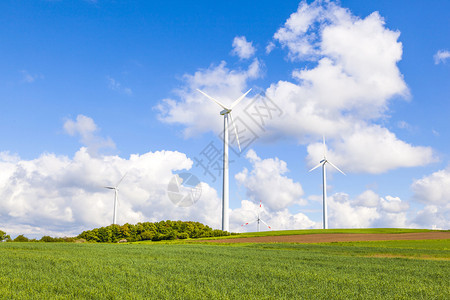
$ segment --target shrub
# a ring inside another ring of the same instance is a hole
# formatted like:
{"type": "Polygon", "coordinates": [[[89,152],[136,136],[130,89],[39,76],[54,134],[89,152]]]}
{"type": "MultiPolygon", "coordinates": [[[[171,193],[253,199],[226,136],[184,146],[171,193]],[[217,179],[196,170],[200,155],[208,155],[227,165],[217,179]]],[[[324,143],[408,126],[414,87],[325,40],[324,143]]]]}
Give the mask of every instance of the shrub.
{"type": "Polygon", "coordinates": [[[145,231],[140,235],[142,240],[152,240],[155,234],[155,232],[151,231],[145,231]]]}
{"type": "Polygon", "coordinates": [[[178,233],[177,238],[180,239],[185,239],[189,238],[189,237],[188,233],[184,232],[180,232],[182,233],[178,233]]]}
{"type": "Polygon", "coordinates": [[[152,241],[159,241],[163,239],[164,237],[165,236],[161,234],[157,232],[156,232],[152,239],[152,241]]]}
{"type": "Polygon", "coordinates": [[[177,232],[172,230],[171,232],[170,230],[170,232],[166,234],[164,239],[169,240],[173,240],[177,239],[177,232]]]}

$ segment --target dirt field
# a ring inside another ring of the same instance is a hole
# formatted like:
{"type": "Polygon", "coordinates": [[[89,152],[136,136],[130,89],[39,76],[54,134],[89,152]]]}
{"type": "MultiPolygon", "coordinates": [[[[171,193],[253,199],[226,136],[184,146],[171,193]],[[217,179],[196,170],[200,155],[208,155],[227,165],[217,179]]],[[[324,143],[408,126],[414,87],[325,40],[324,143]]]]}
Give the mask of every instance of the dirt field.
{"type": "Polygon", "coordinates": [[[409,233],[387,234],[318,234],[298,235],[276,236],[253,237],[249,238],[219,239],[221,240],[208,240],[208,242],[227,243],[271,243],[275,242],[282,243],[317,243],[338,242],[361,241],[371,241],[394,240],[415,240],[438,239],[450,239],[450,232],[424,232],[422,233],[409,233]]]}

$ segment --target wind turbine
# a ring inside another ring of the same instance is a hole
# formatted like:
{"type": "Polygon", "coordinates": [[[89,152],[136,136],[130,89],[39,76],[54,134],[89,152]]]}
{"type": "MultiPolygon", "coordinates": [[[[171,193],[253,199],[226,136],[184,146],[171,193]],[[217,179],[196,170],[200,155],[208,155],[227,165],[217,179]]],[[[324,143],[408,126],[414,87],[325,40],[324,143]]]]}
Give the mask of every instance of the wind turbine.
{"type": "Polygon", "coordinates": [[[120,180],[115,186],[107,186],[103,188],[110,189],[114,190],[115,194],[114,201],[113,220],[113,223],[111,224],[116,224],[116,207],[118,200],[118,194],[119,190],[118,187],[124,178],[127,174],[128,173],[125,173],[120,180]]]}
{"type": "Polygon", "coordinates": [[[223,180],[222,203],[222,231],[229,231],[229,214],[228,210],[229,206],[229,180],[228,157],[228,116],[230,117],[235,133],[239,149],[241,151],[237,129],[234,123],[233,118],[231,113],[233,108],[251,91],[251,89],[237,99],[228,107],[223,104],[219,101],[208,95],[201,90],[197,89],[197,91],[201,93],[208,98],[218,104],[223,110],[219,113],[224,116],[224,134],[223,141],[224,145],[223,156],[223,180]]]}
{"type": "Polygon", "coordinates": [[[323,158],[319,163],[319,164],[314,167],[310,170],[308,171],[310,172],[319,167],[322,166],[323,186],[323,229],[328,229],[327,212],[327,203],[326,182],[326,166],[327,162],[329,164],[337,170],[344,175],[345,175],[345,173],[332,163],[326,158],[326,149],[325,138],[323,135],[323,158]]]}
{"type": "Polygon", "coordinates": [[[257,222],[257,232],[261,231],[260,230],[260,222],[261,222],[267,226],[268,228],[272,230],[271,226],[270,226],[260,218],[260,216],[262,208],[261,200],[260,199],[260,203],[257,215],[257,219],[253,221],[242,224],[241,227],[251,224],[255,222],[257,222]]]}

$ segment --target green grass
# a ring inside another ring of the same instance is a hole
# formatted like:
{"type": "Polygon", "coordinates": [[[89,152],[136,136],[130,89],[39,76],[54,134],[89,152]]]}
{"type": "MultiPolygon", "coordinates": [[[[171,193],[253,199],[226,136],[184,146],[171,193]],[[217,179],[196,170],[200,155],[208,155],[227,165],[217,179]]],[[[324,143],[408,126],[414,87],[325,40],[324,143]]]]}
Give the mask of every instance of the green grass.
{"type": "MultiPolygon", "coordinates": [[[[368,229],[319,229],[297,230],[270,231],[253,232],[241,233],[236,235],[217,237],[206,238],[196,239],[197,240],[238,238],[251,237],[274,236],[296,235],[317,234],[335,234],[339,233],[348,234],[395,234],[408,233],[431,232],[437,230],[421,229],[414,229],[392,228],[370,228],[368,229]]],[[[447,229],[442,231],[448,231],[447,229]]]]}
{"type": "Polygon", "coordinates": [[[192,299],[396,299],[450,299],[450,240],[428,240],[424,241],[388,241],[315,244],[237,244],[233,245],[187,244],[81,244],[59,243],[0,243],[0,298],[5,299],[192,299]]]}

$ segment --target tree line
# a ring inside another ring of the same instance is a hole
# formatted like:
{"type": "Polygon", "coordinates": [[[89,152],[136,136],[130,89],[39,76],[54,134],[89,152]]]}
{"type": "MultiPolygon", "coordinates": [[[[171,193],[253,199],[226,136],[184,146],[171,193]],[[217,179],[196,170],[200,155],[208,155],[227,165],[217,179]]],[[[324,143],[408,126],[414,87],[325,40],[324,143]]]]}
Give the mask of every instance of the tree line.
{"type": "Polygon", "coordinates": [[[48,236],[44,236],[40,239],[29,239],[22,234],[13,239],[4,232],[0,230],[0,241],[13,242],[73,242],[82,241],[104,243],[111,243],[123,241],[131,242],[149,240],[156,241],[195,238],[225,236],[230,235],[230,233],[222,230],[214,230],[210,227],[199,222],[185,221],[172,221],[171,220],[156,222],[144,222],[135,224],[135,225],[127,223],[123,225],[118,225],[114,224],[104,227],[97,228],[90,230],[84,231],[76,237],[71,237],[57,238],[48,236]]]}
{"type": "Polygon", "coordinates": [[[44,236],[40,239],[30,239],[25,236],[22,234],[13,239],[3,231],[1,229],[0,231],[0,242],[73,242],[77,239],[74,237],[56,237],[44,236]]]}

